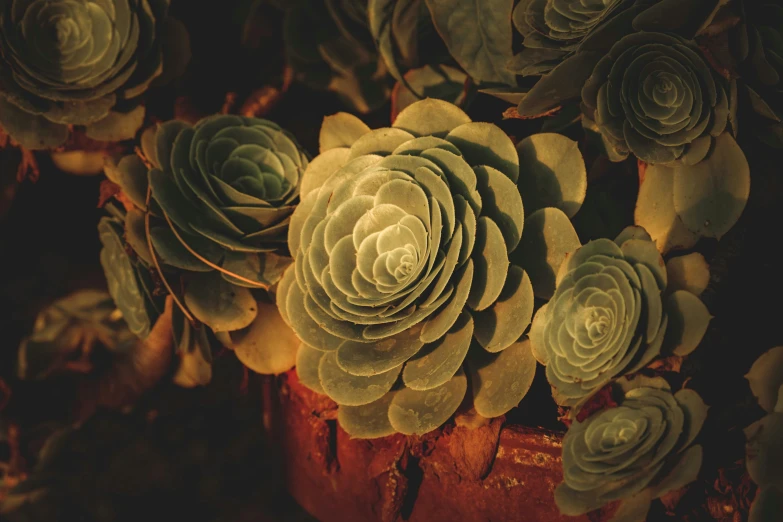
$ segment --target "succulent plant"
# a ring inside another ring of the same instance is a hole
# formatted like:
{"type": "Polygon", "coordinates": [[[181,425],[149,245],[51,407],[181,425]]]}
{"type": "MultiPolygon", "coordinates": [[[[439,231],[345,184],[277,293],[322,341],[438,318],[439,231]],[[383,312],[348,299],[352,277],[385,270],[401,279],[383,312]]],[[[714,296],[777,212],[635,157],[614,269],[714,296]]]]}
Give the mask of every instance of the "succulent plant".
{"type": "Polygon", "coordinates": [[[155,81],[163,82],[180,73],[189,59],[187,34],[182,25],[168,17],[169,0],[6,0],[0,9],[0,123],[11,136],[24,146],[31,149],[56,148],[68,139],[69,125],[86,126],[87,137],[114,141],[132,138],[143,122],[144,109],[134,101],[155,81]],[[169,35],[177,44],[168,44],[169,35]],[[164,51],[178,55],[164,55],[164,51]]]}
{"type": "MultiPolygon", "coordinates": [[[[230,333],[254,328],[256,322],[264,323],[268,319],[259,317],[264,298],[251,291],[268,289],[277,282],[290,262],[286,244],[289,221],[299,196],[300,177],[308,162],[308,156],[292,136],[271,121],[230,115],[216,115],[202,119],[193,126],[175,119],[144,131],[141,142],[142,157],[136,155],[126,156],[106,167],[106,174],[133,204],[125,219],[125,236],[130,247],[147,266],[155,269],[172,292],[171,278],[182,276],[185,288],[179,310],[186,306],[188,321],[205,324],[224,345],[238,350],[253,339],[237,340],[230,333]]],[[[193,339],[186,327],[183,332],[193,339]]]]}
{"type": "MultiPolygon", "coordinates": [[[[353,437],[372,438],[394,433],[424,433],[439,427],[455,412],[466,394],[469,376],[473,391],[473,407],[486,418],[501,415],[519,403],[532,382],[535,364],[524,334],[533,312],[533,272],[547,272],[536,265],[547,249],[538,242],[545,219],[533,218],[529,256],[518,255],[524,220],[519,154],[506,134],[493,124],[473,122],[458,108],[443,101],[428,99],[412,104],[400,113],[392,127],[371,131],[363,122],[345,113],[326,118],[321,133],[321,154],[310,163],[302,183],[302,201],[293,214],[288,242],[295,262],[286,272],[277,289],[277,303],[283,317],[302,341],[297,358],[297,372],[302,383],[338,402],[340,423],[353,437]],[[531,275],[520,266],[529,262],[531,275]]],[[[562,221],[547,222],[552,229],[576,236],[565,214],[556,208],[545,209],[562,216],[562,221]]],[[[522,154],[535,154],[537,143],[528,141],[522,154]]],[[[576,187],[584,180],[574,175],[576,187]]],[[[528,170],[529,184],[536,174],[528,170]]]]}
{"type": "Polygon", "coordinates": [[[523,76],[545,74],[559,64],[564,58],[577,49],[584,40],[614,16],[637,3],[633,1],[617,0],[605,0],[597,2],[585,0],[570,1],[566,0],[522,0],[514,7],[512,22],[523,38],[522,44],[523,48],[508,65],[512,71],[523,76]]]}
{"type": "Polygon", "coordinates": [[[587,116],[594,120],[607,142],[622,156],[631,152],[642,161],[655,164],[671,164],[681,162],[690,165],[698,163],[706,157],[715,138],[724,132],[728,121],[729,107],[726,82],[711,69],[701,56],[697,47],[680,37],[661,33],[642,32],[625,37],[615,44],[607,55],[596,66],[582,93],[582,97],[587,116]]]}
{"type": "Polygon", "coordinates": [[[638,371],[663,354],[687,355],[697,347],[706,331],[711,316],[699,298],[688,290],[668,285],[667,268],[649,235],[641,228],[629,227],[614,241],[603,239],[590,241],[570,255],[561,266],[557,278],[557,287],[551,300],[538,310],[533,320],[530,336],[534,357],[546,367],[546,374],[557,404],[574,407],[574,413],[596,392],[614,379],[638,371]]]}
{"type": "Polygon", "coordinates": [[[746,465],[751,478],[760,487],[750,511],[749,522],[771,522],[779,518],[780,510],[783,505],[783,347],[775,347],[764,354],[755,362],[746,377],[754,394],[762,408],[769,414],[745,429],[747,439],[746,454],[746,465]]]}
{"type": "Polygon", "coordinates": [[[314,88],[335,91],[345,103],[358,112],[365,113],[378,108],[388,100],[392,88],[385,64],[374,44],[369,25],[367,0],[295,0],[286,6],[284,33],[287,59],[299,80],[314,88]]]}
{"type": "Polygon", "coordinates": [[[651,501],[695,481],[702,464],[702,447],[692,444],[699,433],[707,414],[707,407],[696,392],[686,389],[673,393],[664,379],[638,377],[632,380],[624,379],[618,382],[623,397],[618,406],[605,409],[571,425],[563,440],[563,460],[564,482],[555,489],[555,501],[562,513],[573,516],[580,515],[599,508],[613,501],[622,501],[612,521],[640,522],[646,519],[651,501]]]}
{"type": "Polygon", "coordinates": [[[18,373],[21,379],[45,379],[52,374],[65,368],[69,362],[78,360],[92,350],[97,343],[107,350],[118,353],[126,352],[137,341],[137,337],[128,327],[109,294],[102,291],[85,289],[69,295],[54,302],[37,315],[31,334],[23,339],[19,346],[18,373]]]}

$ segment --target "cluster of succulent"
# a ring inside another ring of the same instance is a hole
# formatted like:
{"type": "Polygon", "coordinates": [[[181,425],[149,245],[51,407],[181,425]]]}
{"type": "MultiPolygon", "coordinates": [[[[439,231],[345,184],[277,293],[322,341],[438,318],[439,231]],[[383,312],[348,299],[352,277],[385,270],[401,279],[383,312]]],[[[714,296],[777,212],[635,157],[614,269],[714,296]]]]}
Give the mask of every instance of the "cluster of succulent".
{"type": "Polygon", "coordinates": [[[325,118],[320,137],[320,154],[308,165],[301,187],[302,201],[292,216],[288,242],[294,261],[277,288],[278,310],[302,342],[297,357],[297,372],[302,383],[338,402],[340,425],[354,437],[373,438],[395,433],[422,434],[441,426],[461,406],[470,384],[473,409],[484,417],[498,417],[517,405],[530,387],[536,365],[525,333],[531,321],[535,296],[549,292],[558,263],[580,243],[568,218],[580,208],[586,184],[585,166],[575,143],[563,136],[543,134],[526,139],[517,147],[498,126],[473,121],[455,105],[429,98],[410,105],[399,114],[392,127],[373,130],[346,112],[325,118]],[[539,188],[557,186],[554,197],[539,188]],[[522,204],[530,193],[530,207],[522,204]]]}
{"type": "MultiPolygon", "coordinates": [[[[125,156],[107,165],[106,176],[121,188],[129,207],[122,222],[114,224],[116,255],[105,263],[107,273],[132,265],[123,247],[125,242],[136,257],[137,273],[154,273],[158,281],[177,302],[178,345],[188,353],[198,347],[203,367],[210,361],[207,329],[226,347],[234,349],[240,359],[253,369],[266,373],[279,373],[293,366],[293,350],[287,347],[285,334],[269,344],[250,333],[266,329],[276,318],[265,292],[278,281],[289,264],[286,241],[289,222],[299,195],[301,174],[308,163],[308,156],[289,133],[267,119],[214,114],[192,125],[176,119],[151,127],[143,133],[139,155],[125,156]]],[[[141,297],[120,280],[113,295],[119,306],[141,314],[141,297]]]]}
{"type": "Polygon", "coordinates": [[[144,108],[139,98],[151,85],[165,83],[180,74],[189,59],[188,34],[180,23],[168,16],[169,0],[10,0],[0,3],[0,124],[15,140],[28,149],[49,149],[59,147],[67,141],[71,126],[85,127],[86,137],[106,141],[117,141],[132,138],[144,122],[144,108]]]}
{"type": "Polygon", "coordinates": [[[779,518],[783,504],[783,347],[779,346],[771,349],[760,357],[753,365],[746,377],[749,382],[752,392],[767,415],[744,430],[747,438],[746,453],[746,466],[752,480],[760,487],[750,511],[749,522],[772,522],[779,518]]]}
{"type": "Polygon", "coordinates": [[[651,501],[683,487],[696,480],[702,465],[702,447],[693,444],[707,416],[708,408],[696,392],[686,389],[674,393],[664,379],[638,376],[632,379],[622,379],[616,382],[620,396],[618,405],[594,414],[584,421],[577,421],[572,424],[563,440],[563,460],[564,482],[555,489],[555,501],[562,513],[572,516],[581,515],[615,501],[621,501],[612,520],[626,522],[643,522],[647,517],[651,501]]]}

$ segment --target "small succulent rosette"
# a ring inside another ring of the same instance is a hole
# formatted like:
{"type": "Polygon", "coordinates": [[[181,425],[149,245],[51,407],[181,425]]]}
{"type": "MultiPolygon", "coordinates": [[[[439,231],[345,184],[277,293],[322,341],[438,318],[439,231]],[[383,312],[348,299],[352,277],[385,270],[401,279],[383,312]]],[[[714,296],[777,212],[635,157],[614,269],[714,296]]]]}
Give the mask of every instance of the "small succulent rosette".
{"type": "Polygon", "coordinates": [[[142,155],[127,156],[106,167],[107,177],[122,188],[122,193],[133,203],[125,216],[124,229],[128,245],[147,267],[152,267],[160,282],[179,302],[177,309],[185,314],[191,324],[205,326],[249,367],[261,373],[279,373],[293,366],[294,350],[286,347],[285,335],[274,336],[271,343],[258,336],[278,314],[265,293],[281,278],[284,269],[290,264],[286,242],[288,226],[299,195],[300,177],[308,162],[307,155],[292,136],[271,121],[230,115],[215,115],[201,120],[193,126],[181,121],[170,121],[144,132],[141,143],[142,155]],[[178,298],[184,285],[184,295],[178,298]]]}
{"type": "Polygon", "coordinates": [[[696,392],[687,388],[674,393],[664,379],[637,377],[631,380],[623,379],[616,383],[623,394],[618,406],[599,411],[581,422],[573,422],[564,438],[562,454],[564,481],[555,489],[555,502],[562,513],[571,516],[578,516],[600,508],[614,501],[621,501],[610,522],[642,522],[646,519],[651,501],[683,487],[696,480],[702,464],[702,447],[693,443],[701,429],[707,415],[708,408],[696,392]]]}
{"type": "Polygon", "coordinates": [[[124,353],[131,349],[137,340],[137,336],[130,330],[109,294],[103,291],[85,289],[73,293],[53,303],[37,315],[31,334],[23,339],[19,346],[18,374],[21,379],[30,380],[38,380],[45,379],[58,372],[66,371],[71,367],[77,367],[88,358],[96,344],[113,353],[124,353]]]}
{"type": "Polygon", "coordinates": [[[0,6],[0,124],[12,138],[28,149],[47,149],[60,147],[68,140],[70,126],[84,126],[87,138],[102,141],[118,141],[132,138],[143,123],[145,111],[137,99],[154,83],[165,83],[182,73],[190,57],[188,35],[182,24],[168,16],[169,0],[6,0],[0,6]]]}
{"type": "Polygon", "coordinates": [[[745,429],[747,441],[746,450],[746,465],[751,478],[760,487],[750,511],[749,522],[772,522],[778,520],[783,509],[783,347],[775,347],[764,354],[755,362],[746,377],[753,393],[760,405],[768,414],[760,420],[745,429]]]}
{"type": "Polygon", "coordinates": [[[685,356],[696,348],[706,332],[711,316],[698,296],[704,289],[709,278],[708,268],[702,256],[696,254],[665,264],[654,243],[643,229],[629,226],[616,240],[602,239],[590,241],[567,257],[560,267],[555,291],[550,301],[538,310],[533,320],[530,335],[534,357],[543,364],[557,404],[572,407],[572,418],[591,396],[613,380],[640,370],[661,356],[685,356]]]}
{"type": "Polygon", "coordinates": [[[521,0],[514,9],[512,20],[515,27],[522,37],[522,50],[507,64],[510,70],[523,76],[540,76],[550,71],[572,53],[579,48],[582,43],[594,34],[611,31],[614,27],[607,22],[637,4],[636,0],[608,0],[601,2],[592,2],[588,0],[580,0],[573,2],[565,2],[561,0],[521,0]]]}
{"type": "MultiPolygon", "coordinates": [[[[500,416],[518,404],[531,385],[536,365],[524,334],[530,324],[534,303],[534,279],[546,283],[552,269],[547,263],[547,239],[551,247],[548,255],[557,261],[560,243],[579,244],[567,215],[557,208],[541,208],[526,218],[520,191],[540,173],[542,184],[553,171],[545,167],[520,174],[520,155],[541,156],[576,153],[583,177],[574,174],[576,188],[585,183],[583,163],[574,143],[558,134],[524,142],[519,152],[505,133],[493,124],[474,122],[455,105],[428,98],[403,109],[391,128],[372,130],[354,116],[342,113],[326,118],[320,136],[320,153],[307,168],[301,187],[302,201],[292,216],[288,242],[295,262],[285,273],[277,291],[277,308],[302,342],[297,358],[297,372],[301,383],[339,403],[339,424],[353,437],[374,438],[395,433],[422,434],[441,426],[461,405],[470,383],[473,408],[484,417],[500,416]],[[543,151],[545,143],[558,145],[543,151]]],[[[573,201],[558,201],[572,212],[579,208],[584,192],[573,201]]]]}

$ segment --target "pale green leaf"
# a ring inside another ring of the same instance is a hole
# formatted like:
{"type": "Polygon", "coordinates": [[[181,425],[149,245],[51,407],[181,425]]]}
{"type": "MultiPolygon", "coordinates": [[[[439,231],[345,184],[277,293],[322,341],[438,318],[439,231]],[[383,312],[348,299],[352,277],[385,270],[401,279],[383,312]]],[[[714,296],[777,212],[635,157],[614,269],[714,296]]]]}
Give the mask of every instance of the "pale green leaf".
{"type": "Polygon", "coordinates": [[[428,136],[445,137],[449,132],[463,124],[471,122],[471,120],[464,111],[455,105],[435,98],[428,98],[409,105],[399,113],[393,124],[394,128],[401,129],[417,136],[428,136]]]}
{"type": "Polygon", "coordinates": [[[395,431],[389,419],[389,408],[396,392],[390,392],[374,402],[359,406],[341,406],[338,410],[338,421],[340,425],[351,437],[363,439],[373,439],[393,435],[395,431]]]}
{"type": "Polygon", "coordinates": [[[340,368],[337,362],[337,355],[335,351],[325,353],[319,364],[319,378],[324,391],[329,397],[340,405],[359,406],[371,403],[379,399],[391,389],[402,369],[402,365],[392,369],[385,373],[366,377],[352,375],[340,368]]]}
{"type": "Polygon", "coordinates": [[[783,346],[778,346],[769,350],[759,357],[753,364],[750,370],[745,376],[748,381],[753,394],[758,400],[761,407],[768,412],[773,412],[778,398],[779,389],[783,386],[783,346]]]}
{"type": "Polygon", "coordinates": [[[144,122],[145,112],[145,106],[139,105],[128,112],[120,112],[112,111],[104,118],[88,125],[85,130],[85,134],[89,138],[99,141],[113,142],[133,139],[144,122]]]}
{"type": "Polygon", "coordinates": [[[696,296],[684,290],[679,290],[671,294],[666,298],[665,309],[669,319],[665,341],[666,350],[681,356],[687,355],[697,348],[706,331],[712,317],[703,302],[696,296]]]}
{"type": "Polygon", "coordinates": [[[695,252],[687,255],[671,258],[666,264],[668,279],[667,293],[679,290],[685,290],[699,297],[707,287],[710,280],[710,273],[709,266],[702,254],[695,252]]]}
{"type": "Polygon", "coordinates": [[[419,391],[408,388],[403,388],[395,393],[389,409],[389,419],[395,430],[406,435],[425,434],[437,428],[446,422],[458,408],[464,398],[467,388],[467,379],[463,371],[459,370],[457,374],[444,384],[438,387],[424,391],[419,391]]]}
{"type": "Polygon", "coordinates": [[[534,308],[534,297],[533,288],[528,274],[517,266],[511,265],[504,287],[498,299],[490,308],[473,314],[476,326],[474,335],[479,344],[488,352],[497,352],[503,350],[519,339],[530,324],[534,308]]]}
{"type": "Polygon", "coordinates": [[[258,314],[248,328],[230,334],[232,342],[231,347],[239,360],[246,366],[257,373],[277,375],[290,370],[296,362],[297,352],[300,342],[293,331],[283,320],[275,305],[258,301],[258,314]]]}
{"type": "Polygon", "coordinates": [[[462,364],[470,346],[474,329],[473,321],[468,313],[463,311],[458,320],[445,335],[436,341],[428,344],[406,363],[402,374],[403,380],[407,387],[416,390],[427,390],[442,385],[453,377],[462,364]]]}
{"type": "Polygon", "coordinates": [[[194,273],[188,280],[185,292],[185,304],[195,317],[216,332],[225,332],[242,329],[250,325],[258,314],[258,304],[248,289],[230,284],[218,272],[194,273]]]}
{"type": "Polygon", "coordinates": [[[553,133],[540,133],[528,137],[517,144],[520,166],[520,176],[517,183],[525,205],[525,209],[528,214],[545,207],[559,208],[570,218],[576,214],[584,201],[587,188],[587,175],[584,160],[576,142],[562,135],[553,133]]]}
{"type": "Polygon", "coordinates": [[[473,310],[480,311],[486,309],[497,300],[504,286],[509,267],[509,261],[504,238],[498,226],[490,218],[482,216],[477,221],[476,241],[472,256],[474,263],[474,276],[467,303],[473,310]]]}
{"type": "Polygon", "coordinates": [[[297,351],[296,358],[296,371],[298,379],[304,386],[313,391],[320,394],[325,393],[320,382],[319,371],[320,361],[326,353],[309,347],[306,343],[301,343],[297,351]]]}
{"type": "Polygon", "coordinates": [[[354,115],[345,112],[341,112],[333,115],[324,117],[319,136],[319,152],[323,154],[326,151],[337,148],[349,148],[362,136],[372,131],[364,122],[354,115]]]}
{"type": "Polygon", "coordinates": [[[536,361],[533,355],[530,340],[525,339],[510,346],[497,354],[492,354],[479,350],[474,350],[471,357],[468,361],[468,366],[476,411],[484,417],[491,418],[503,415],[518,405],[527,393],[531,386],[536,372],[536,361]]]}

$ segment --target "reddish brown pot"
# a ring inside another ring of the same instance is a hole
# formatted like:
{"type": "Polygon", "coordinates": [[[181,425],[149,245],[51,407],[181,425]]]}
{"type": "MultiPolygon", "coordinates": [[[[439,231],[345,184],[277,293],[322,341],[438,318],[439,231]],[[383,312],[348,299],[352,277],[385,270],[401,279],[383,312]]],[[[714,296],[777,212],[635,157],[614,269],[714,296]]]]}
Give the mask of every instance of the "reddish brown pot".
{"type": "Polygon", "coordinates": [[[408,520],[412,522],[465,521],[582,522],[604,520],[606,516],[565,517],[559,514],[553,499],[554,488],[562,479],[560,456],[561,444],[559,435],[542,430],[505,425],[503,419],[496,419],[486,426],[473,429],[451,426],[423,437],[392,436],[372,441],[353,439],[336,424],[336,404],[302,386],[293,371],[280,377],[278,423],[284,452],[287,489],[301,506],[322,522],[359,522],[408,520]]]}

